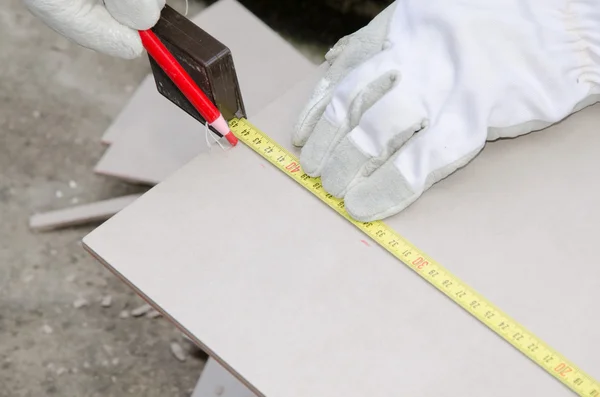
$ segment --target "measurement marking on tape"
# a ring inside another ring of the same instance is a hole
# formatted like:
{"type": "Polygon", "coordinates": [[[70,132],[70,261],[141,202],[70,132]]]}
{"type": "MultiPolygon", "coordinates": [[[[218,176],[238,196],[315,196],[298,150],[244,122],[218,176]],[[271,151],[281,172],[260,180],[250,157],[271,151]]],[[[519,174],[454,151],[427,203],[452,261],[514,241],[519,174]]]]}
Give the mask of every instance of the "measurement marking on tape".
{"type": "Polygon", "coordinates": [[[229,122],[232,131],[241,141],[315,195],[419,275],[542,368],[580,396],[591,397],[600,397],[600,384],[495,306],[395,231],[381,221],[369,222],[359,222],[351,218],[344,209],[344,201],[336,198],[324,191],[320,179],[312,177],[303,172],[298,159],[245,119],[235,119],[229,122]]]}

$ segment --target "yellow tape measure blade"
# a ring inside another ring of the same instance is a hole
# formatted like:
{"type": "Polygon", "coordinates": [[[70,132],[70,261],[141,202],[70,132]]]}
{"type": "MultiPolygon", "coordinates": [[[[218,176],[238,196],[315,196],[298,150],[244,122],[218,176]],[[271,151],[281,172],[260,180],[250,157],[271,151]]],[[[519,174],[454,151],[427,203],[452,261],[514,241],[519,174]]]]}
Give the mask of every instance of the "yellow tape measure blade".
{"type": "Polygon", "coordinates": [[[344,202],[327,193],[323,188],[319,178],[311,177],[303,172],[298,159],[292,154],[245,119],[235,119],[230,122],[231,131],[245,144],[313,194],[355,226],[420,276],[539,366],[577,394],[586,397],[600,397],[600,383],[585,373],[482,296],[383,222],[360,222],[351,218],[344,209],[344,202]]]}

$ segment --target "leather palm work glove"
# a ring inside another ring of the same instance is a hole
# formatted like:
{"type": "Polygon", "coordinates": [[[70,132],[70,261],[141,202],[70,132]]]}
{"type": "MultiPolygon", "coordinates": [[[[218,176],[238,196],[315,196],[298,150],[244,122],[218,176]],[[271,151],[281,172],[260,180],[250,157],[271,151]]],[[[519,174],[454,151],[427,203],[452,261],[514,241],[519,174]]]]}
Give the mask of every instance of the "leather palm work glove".
{"type": "Polygon", "coordinates": [[[396,0],[365,27],[339,41],[326,55],[330,67],[301,115],[292,142],[302,148],[300,160],[305,173],[322,178],[323,188],[335,197],[344,198],[348,214],[358,221],[378,220],[398,213],[415,201],[434,184],[469,163],[482,149],[487,141],[517,136],[545,128],[598,101],[600,77],[600,0],[396,0]]]}
{"type": "Polygon", "coordinates": [[[161,12],[165,5],[165,0],[24,0],[25,4],[32,13],[38,17],[52,29],[80,45],[104,54],[127,59],[138,58],[142,54],[143,46],[137,30],[148,30],[158,22],[161,12]]]}

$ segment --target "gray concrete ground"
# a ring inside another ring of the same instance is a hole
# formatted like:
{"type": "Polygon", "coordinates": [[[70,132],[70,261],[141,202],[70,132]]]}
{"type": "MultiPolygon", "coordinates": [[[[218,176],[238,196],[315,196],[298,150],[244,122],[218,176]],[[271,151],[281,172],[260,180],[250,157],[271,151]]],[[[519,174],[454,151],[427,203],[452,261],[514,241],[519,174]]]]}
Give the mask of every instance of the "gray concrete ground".
{"type": "MultiPolygon", "coordinates": [[[[28,218],[33,213],[117,196],[145,189],[93,174],[92,169],[104,151],[99,139],[149,69],[147,58],[129,61],[110,58],[76,46],[52,31],[31,15],[18,0],[4,0],[0,12],[0,397],[41,396],[189,396],[207,358],[192,348],[172,325],[162,318],[132,317],[122,318],[121,313],[143,305],[142,301],[82,249],[80,239],[97,225],[92,225],[46,233],[33,233],[28,228],[28,218]],[[181,343],[189,357],[183,362],[175,358],[169,349],[172,342],[181,343]],[[109,307],[102,307],[101,300],[109,295],[112,301],[109,307]]],[[[334,42],[334,38],[320,45],[297,44],[305,53],[321,55],[326,46],[334,42]]],[[[182,13],[185,8],[185,1],[168,2],[182,13]]],[[[199,11],[203,5],[190,3],[190,14],[199,11]]]]}
{"type": "Polygon", "coordinates": [[[120,318],[121,311],[133,309],[144,303],[81,248],[80,241],[95,225],[41,234],[33,233],[28,229],[28,218],[33,212],[65,207],[75,202],[88,202],[117,196],[142,189],[115,180],[94,175],[92,169],[104,151],[99,139],[148,70],[147,60],[123,61],[100,55],[72,44],[47,28],[28,13],[19,0],[4,0],[0,13],[0,396],[186,396],[195,384],[205,359],[190,357],[182,363],[171,354],[170,343],[175,341],[189,348],[175,328],[164,319],[136,318],[120,318]],[[108,295],[112,297],[111,307],[102,307],[99,300],[108,295]],[[79,308],[73,306],[83,304],[83,298],[89,303],[79,308]]]}

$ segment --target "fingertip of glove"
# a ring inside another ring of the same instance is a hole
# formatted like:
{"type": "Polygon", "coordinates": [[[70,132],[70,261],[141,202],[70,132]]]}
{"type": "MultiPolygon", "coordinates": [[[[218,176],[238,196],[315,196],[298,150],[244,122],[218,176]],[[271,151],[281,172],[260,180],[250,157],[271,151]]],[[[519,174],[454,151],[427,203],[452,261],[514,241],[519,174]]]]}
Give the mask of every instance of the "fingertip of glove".
{"type": "Polygon", "coordinates": [[[113,18],[120,23],[132,29],[139,30],[147,30],[155,26],[160,17],[165,4],[165,0],[151,0],[137,1],[129,0],[125,1],[121,0],[105,0],[106,8],[113,18]]]}
{"type": "Polygon", "coordinates": [[[132,22],[138,25],[134,28],[138,30],[146,30],[150,29],[156,25],[159,20],[161,16],[161,8],[156,8],[151,11],[144,16],[144,18],[137,21],[132,22]]]}
{"type": "Polygon", "coordinates": [[[142,50],[133,49],[129,49],[125,51],[124,51],[117,55],[121,58],[128,60],[132,60],[137,59],[141,57],[143,52],[142,50]]]}
{"type": "Polygon", "coordinates": [[[314,160],[312,154],[303,149],[300,156],[300,164],[302,168],[303,172],[304,172],[311,177],[320,177],[320,170],[314,160]]]}
{"type": "Polygon", "coordinates": [[[314,123],[307,123],[305,117],[300,117],[295,125],[293,129],[292,138],[292,142],[294,146],[301,147],[305,145],[314,128],[314,123]]]}
{"type": "Polygon", "coordinates": [[[95,49],[100,52],[116,57],[128,60],[136,59],[141,57],[144,51],[144,48],[138,33],[132,30],[131,33],[120,37],[115,41],[107,43],[95,49]]]}
{"type": "Polygon", "coordinates": [[[300,161],[303,168],[306,173],[312,176],[319,176],[325,163],[331,152],[342,137],[340,131],[340,127],[331,123],[325,118],[321,118],[312,128],[312,123],[308,125],[304,124],[304,128],[310,126],[311,134],[307,138],[300,155],[300,161]]]}
{"type": "Polygon", "coordinates": [[[398,213],[402,211],[418,198],[419,193],[414,191],[398,169],[391,163],[387,163],[376,171],[368,178],[350,189],[344,197],[346,211],[353,219],[363,222],[380,220],[398,213]]]}
{"type": "Polygon", "coordinates": [[[323,168],[321,177],[323,186],[327,192],[338,198],[342,198],[350,187],[362,178],[362,171],[371,158],[364,153],[346,136],[342,140],[333,151],[323,168]]]}

